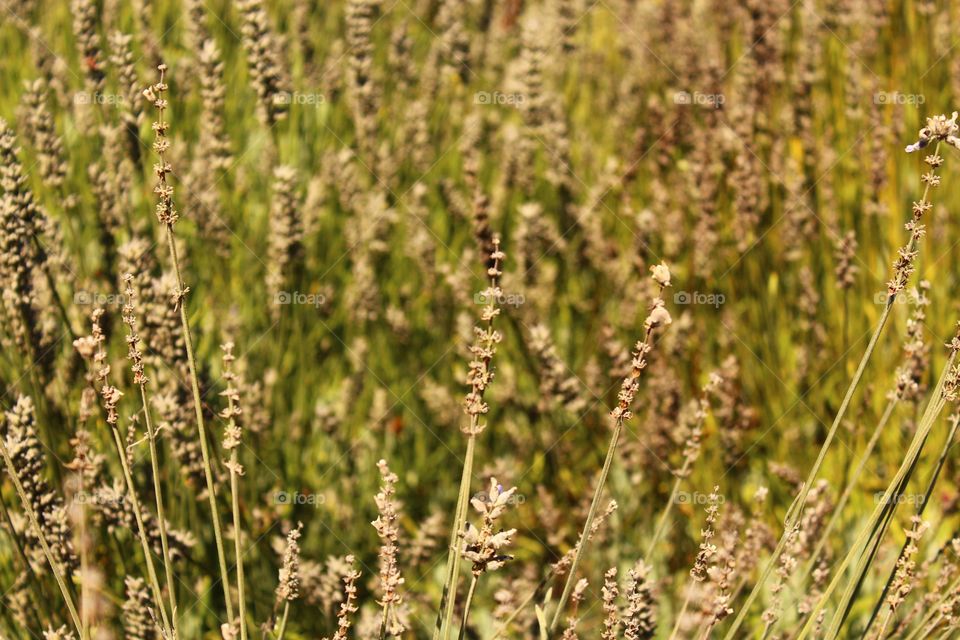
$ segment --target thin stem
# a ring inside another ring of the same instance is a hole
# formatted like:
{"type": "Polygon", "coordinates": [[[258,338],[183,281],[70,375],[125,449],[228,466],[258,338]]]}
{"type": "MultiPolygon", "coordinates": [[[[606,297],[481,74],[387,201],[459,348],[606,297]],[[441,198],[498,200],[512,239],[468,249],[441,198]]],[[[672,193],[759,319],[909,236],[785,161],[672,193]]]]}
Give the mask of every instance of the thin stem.
{"type": "MultiPolygon", "coordinates": [[[[644,339],[638,344],[633,361],[633,368],[623,384],[614,416],[614,427],[601,473],[597,483],[584,527],[581,533],[563,591],[547,633],[548,637],[552,634],[558,625],[564,609],[575,584],[578,567],[591,534],[591,529],[611,466],[616,453],[617,446],[624,422],[630,415],[629,410],[635,395],[637,381],[646,365],[646,357],[651,348],[651,340],[656,322],[651,322],[649,318],[645,323],[644,339]],[[628,391],[629,385],[633,385],[632,391],[628,391]]],[[[669,276],[666,281],[659,281],[659,291],[653,307],[662,310],[662,295],[665,287],[669,285],[669,276]]]]}
{"type": "MultiPolygon", "coordinates": [[[[192,338],[185,304],[181,299],[178,303],[190,374],[190,378],[202,458],[204,463],[204,473],[216,544],[227,617],[230,621],[235,619],[230,594],[230,584],[222,533],[220,517],[216,502],[216,488],[214,482],[204,419],[192,338]]],[[[184,289],[172,224],[166,224],[167,240],[179,290],[182,294],[184,289]]]]}
{"type": "Polygon", "coordinates": [[[785,521],[784,532],[756,582],[725,636],[723,640],[735,640],[738,636],[739,629],[746,617],[753,602],[759,595],[784,549],[786,545],[787,535],[795,521],[800,517],[810,486],[818,474],[830,445],[848,408],[854,393],[859,385],[866,367],[874,351],[884,327],[888,320],[895,296],[890,295],[852,380],[849,385],[830,429],[817,457],[816,461],[792,506],[788,511],[785,521]]]}
{"type": "Polygon", "coordinates": [[[475,437],[472,433],[467,435],[467,447],[455,515],[455,519],[451,536],[448,560],[448,572],[447,581],[444,589],[445,603],[443,610],[443,621],[439,631],[441,637],[445,640],[448,636],[452,623],[462,551],[460,541],[460,533],[466,520],[466,513],[469,500],[469,491],[472,472],[475,448],[475,437]]]}
{"type": "MultiPolygon", "coordinates": [[[[79,508],[80,513],[79,522],[80,560],[81,576],[87,575],[89,563],[88,552],[86,518],[86,501],[82,499],[79,508]]],[[[90,611],[87,605],[90,601],[88,597],[88,581],[81,579],[80,583],[80,611],[82,627],[81,640],[88,640],[89,636],[90,620],[90,611]]],[[[80,495],[84,495],[83,473],[78,474],[79,482],[79,491],[80,495]]]]}
{"type": "Polygon", "coordinates": [[[243,557],[240,531],[241,531],[238,488],[238,477],[236,472],[237,456],[237,449],[232,449],[231,454],[231,468],[230,472],[232,511],[233,512],[235,559],[237,574],[238,597],[241,640],[247,640],[247,633],[243,557]]]}
{"type": "MultiPolygon", "coordinates": [[[[876,636],[877,640],[882,640],[884,634],[891,620],[894,613],[894,608],[890,607],[887,612],[885,616],[882,624],[876,636]]],[[[863,637],[865,637],[869,631],[869,625],[863,632],[863,637]]]]}
{"type": "Polygon", "coordinates": [[[605,483],[615,455],[623,423],[623,419],[616,419],[614,428],[600,476],[597,482],[588,514],[573,560],[571,564],[566,582],[548,631],[552,633],[558,624],[564,608],[572,590],[573,585],[576,580],[577,570],[589,537],[589,533],[598,509],[605,483]]]}
{"type": "MultiPolygon", "coordinates": [[[[934,488],[944,465],[960,424],[960,414],[955,412],[951,418],[951,427],[943,446],[933,471],[928,481],[923,498],[918,507],[915,515],[921,518],[930,499],[934,488]]],[[[896,574],[896,565],[891,570],[874,610],[863,633],[867,633],[874,622],[890,589],[896,574]]],[[[902,558],[911,540],[907,539],[902,546],[898,558],[902,558]]]]}
{"type": "MultiPolygon", "coordinates": [[[[792,526],[801,516],[810,487],[818,474],[830,445],[845,414],[854,393],[860,382],[867,364],[871,357],[884,327],[889,317],[891,309],[896,297],[896,292],[891,292],[888,296],[884,309],[859,364],[816,460],[800,493],[787,515],[783,534],[773,554],[767,563],[737,616],[725,635],[725,640],[734,640],[753,602],[758,596],[784,549],[787,535],[792,526]]],[[[908,254],[913,252],[917,245],[917,233],[912,233],[906,249],[908,254]]],[[[930,182],[924,188],[922,202],[928,202],[930,182]]],[[[938,141],[932,155],[937,156],[942,142],[938,141]]],[[[811,625],[817,615],[810,614],[807,625],[811,625]]]]}
{"type": "Polygon", "coordinates": [[[463,618],[459,636],[459,640],[464,640],[467,628],[468,628],[468,618],[476,588],[478,581],[478,577],[476,574],[472,574],[472,576],[464,606],[463,618]]]}
{"type": "Polygon", "coordinates": [[[447,564],[447,575],[441,598],[441,604],[433,636],[434,640],[447,640],[452,629],[462,552],[460,541],[460,533],[466,522],[475,452],[476,437],[486,427],[479,422],[481,414],[487,412],[482,397],[493,375],[489,369],[498,339],[494,331],[494,320],[499,313],[496,300],[501,274],[500,267],[504,255],[500,250],[499,238],[494,237],[493,242],[492,265],[486,270],[490,278],[489,294],[491,298],[487,303],[483,316],[486,320],[485,332],[478,330],[478,341],[471,349],[476,359],[471,364],[470,384],[471,390],[467,397],[467,412],[469,416],[469,426],[464,430],[467,438],[467,444],[453,526],[450,537],[447,564]],[[472,377],[476,370],[477,378],[472,377]]]}
{"type": "Polygon", "coordinates": [[[157,109],[157,121],[154,125],[157,137],[154,147],[158,154],[159,162],[155,169],[158,177],[158,185],[155,190],[159,197],[158,216],[165,229],[168,247],[177,285],[176,306],[179,311],[190,376],[190,380],[207,491],[208,499],[216,544],[226,611],[228,620],[235,620],[230,593],[230,585],[215,486],[204,418],[193,342],[184,298],[188,291],[184,285],[173,229],[176,218],[172,196],[172,189],[168,186],[166,176],[169,170],[164,151],[169,145],[166,135],[167,124],[163,121],[167,102],[162,96],[167,87],[164,83],[166,66],[160,64],[160,82],[151,89],[158,94],[154,102],[157,109]]]}
{"type": "Polygon", "coordinates": [[[153,426],[144,382],[140,386],[142,403],[148,437],[158,523],[161,541],[162,553],[171,612],[173,632],[175,638],[179,636],[177,621],[177,606],[175,584],[171,559],[170,559],[165,512],[163,501],[156,441],[156,432],[153,426]]]}
{"type": "Polygon", "coordinates": [[[50,566],[67,606],[70,617],[78,633],[83,637],[83,627],[72,595],[68,589],[65,579],[58,565],[54,560],[35,512],[27,496],[18,476],[4,439],[0,436],[0,454],[3,458],[8,473],[20,498],[24,510],[27,514],[43,552],[50,566]]]}
{"type": "Polygon", "coordinates": [[[900,398],[897,396],[889,401],[878,423],[875,428],[858,464],[848,481],[837,503],[827,524],[819,535],[818,541],[803,573],[804,579],[810,574],[814,567],[829,538],[829,535],[837,524],[844,509],[864,470],[872,452],[876,446],[900,398]]]}
{"type": "Polygon", "coordinates": [[[285,634],[288,618],[290,604],[290,600],[286,600],[284,606],[283,612],[276,640],[282,640],[285,634]]]}
{"type": "Polygon", "coordinates": [[[689,606],[691,597],[691,591],[688,587],[686,596],[681,609],[676,618],[674,626],[669,637],[669,640],[674,640],[678,632],[683,618],[689,606]]]}
{"type": "Polygon", "coordinates": [[[131,501],[138,530],[138,535],[146,562],[148,575],[156,606],[160,612],[164,633],[170,634],[171,625],[163,601],[162,594],[146,534],[142,516],[142,509],[131,474],[124,446],[119,431],[115,426],[111,425],[117,451],[120,461],[128,493],[131,501]]]}
{"type": "Polygon", "coordinates": [[[956,353],[952,353],[940,376],[910,447],[897,473],[888,486],[882,498],[858,536],[853,546],[836,568],[834,577],[810,613],[806,624],[801,631],[798,640],[805,638],[812,630],[819,613],[825,606],[828,599],[836,589],[855,557],[860,559],[843,595],[842,606],[838,607],[825,637],[829,638],[836,637],[856,588],[865,569],[864,561],[869,561],[873,554],[865,553],[871,540],[875,540],[878,535],[882,536],[885,528],[880,522],[892,511],[890,507],[895,495],[899,494],[912,472],[928,435],[945,402],[942,393],[946,378],[956,358],[956,353]]]}
{"type": "Polygon", "coordinates": [[[665,530],[667,520],[678,494],[683,479],[689,471],[689,460],[685,460],[684,464],[679,473],[677,473],[667,504],[664,507],[661,515],[659,519],[652,539],[648,545],[643,557],[645,560],[649,558],[659,541],[665,530]]]}

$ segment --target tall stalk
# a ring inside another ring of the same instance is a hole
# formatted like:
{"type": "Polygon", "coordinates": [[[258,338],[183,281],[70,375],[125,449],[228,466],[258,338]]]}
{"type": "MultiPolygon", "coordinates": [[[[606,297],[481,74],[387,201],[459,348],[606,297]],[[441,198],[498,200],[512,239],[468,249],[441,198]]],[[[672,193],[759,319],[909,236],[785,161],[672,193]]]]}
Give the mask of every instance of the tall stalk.
{"type": "Polygon", "coordinates": [[[170,609],[171,622],[174,638],[178,637],[176,590],[169,550],[169,546],[156,439],[156,432],[152,420],[146,387],[147,379],[144,374],[142,355],[139,348],[139,337],[136,331],[136,321],[134,301],[135,293],[132,286],[133,275],[127,273],[124,277],[125,287],[125,298],[122,317],[130,332],[127,339],[128,347],[128,358],[132,360],[133,381],[139,388],[149,447],[157,515],[170,609]]]}
{"type": "Polygon", "coordinates": [[[647,365],[647,355],[652,349],[651,340],[654,329],[670,323],[670,317],[663,304],[662,296],[664,288],[670,284],[670,277],[665,264],[654,268],[654,279],[659,285],[658,294],[653,303],[652,310],[645,322],[645,332],[643,340],[638,343],[634,352],[631,371],[623,382],[618,397],[618,403],[611,413],[614,424],[607,452],[588,512],[560,599],[548,629],[548,635],[552,634],[558,625],[567,601],[577,580],[577,570],[588,542],[590,530],[597,512],[604,488],[617,448],[624,422],[632,416],[630,409],[639,386],[639,377],[647,365]]]}
{"type": "Polygon", "coordinates": [[[488,407],[484,401],[484,393],[494,375],[490,368],[491,361],[501,337],[494,329],[494,320],[500,313],[498,303],[503,291],[499,288],[502,261],[505,256],[500,250],[499,239],[494,238],[488,273],[491,286],[482,294],[486,303],[480,318],[486,323],[485,329],[475,328],[476,338],[470,349],[474,357],[467,380],[472,387],[466,398],[465,411],[469,418],[469,425],[463,429],[467,439],[467,445],[448,553],[446,579],[443,589],[439,620],[433,638],[447,640],[452,628],[462,551],[460,541],[461,531],[465,525],[470,496],[470,487],[475,451],[475,439],[487,426],[481,422],[481,416],[487,413],[488,407]]]}
{"type": "Polygon", "coordinates": [[[84,628],[79,616],[72,594],[69,590],[62,571],[53,557],[33,507],[21,483],[5,442],[4,438],[0,437],[0,454],[3,458],[8,473],[20,498],[24,510],[33,528],[47,562],[50,566],[66,604],[72,622],[81,638],[85,637],[84,628]]]}
{"type": "Polygon", "coordinates": [[[175,275],[177,289],[174,293],[180,317],[190,376],[190,380],[210,511],[216,545],[227,619],[233,621],[234,613],[230,593],[230,586],[221,521],[217,505],[217,497],[204,418],[194,349],[185,302],[185,298],[189,290],[184,284],[173,230],[179,214],[175,209],[172,197],[174,189],[168,184],[167,175],[171,169],[164,156],[170,144],[165,134],[169,124],[164,121],[164,112],[168,104],[163,96],[167,89],[164,80],[166,65],[162,64],[158,67],[161,80],[143,93],[149,101],[153,102],[158,114],[154,127],[156,138],[153,147],[159,157],[159,162],[155,167],[158,183],[154,190],[158,197],[157,216],[164,228],[171,261],[175,275]]]}
{"type": "Polygon", "coordinates": [[[643,558],[647,563],[665,531],[667,521],[679,494],[681,484],[690,474],[692,466],[698,458],[701,446],[701,436],[709,405],[707,398],[717,379],[714,373],[709,382],[704,387],[698,403],[696,422],[692,429],[684,450],[684,461],[681,467],[675,474],[675,478],[669,498],[659,518],[652,538],[646,548],[643,558]]]}
{"type": "MultiPolygon", "coordinates": [[[[924,413],[913,440],[897,472],[849,551],[834,571],[834,577],[810,613],[806,624],[797,638],[801,640],[814,630],[818,615],[845,575],[847,568],[857,559],[853,573],[843,593],[840,605],[836,609],[826,634],[826,638],[835,638],[844,621],[855,594],[872,558],[871,545],[883,537],[899,496],[910,479],[927,438],[946,401],[944,391],[948,378],[953,378],[957,351],[953,350],[924,413]]],[[[954,343],[960,348],[960,337],[954,343]]]]}
{"type": "MultiPolygon", "coordinates": [[[[933,491],[947,458],[950,449],[954,442],[960,421],[960,414],[956,409],[950,417],[950,428],[934,468],[927,483],[926,489],[916,511],[915,516],[921,518],[930,499],[933,491]]],[[[866,635],[875,621],[896,575],[896,565],[891,570],[886,582],[863,634],[866,635]]],[[[897,558],[903,557],[910,540],[906,539],[897,558]]],[[[882,631],[877,637],[882,639],[882,631]]]]}
{"type": "Polygon", "coordinates": [[[228,406],[220,415],[228,420],[223,443],[225,449],[230,451],[230,458],[227,465],[230,473],[230,490],[234,532],[234,547],[237,576],[240,634],[242,640],[247,640],[247,630],[245,596],[245,586],[239,501],[239,477],[245,473],[238,460],[238,450],[241,443],[241,430],[236,420],[242,414],[239,404],[239,391],[234,385],[237,377],[232,368],[234,358],[232,341],[223,345],[224,378],[228,386],[222,393],[228,400],[228,406]]]}
{"type": "MultiPolygon", "coordinates": [[[[785,547],[788,534],[793,524],[800,520],[810,488],[818,475],[834,437],[847,411],[853,395],[860,383],[867,365],[874,352],[897,296],[904,288],[913,272],[920,239],[925,231],[919,221],[932,206],[928,199],[932,183],[937,179],[934,173],[942,161],[938,154],[943,139],[956,131],[956,114],[951,122],[939,116],[948,124],[933,128],[940,120],[928,119],[928,127],[920,132],[921,141],[916,148],[925,147],[932,138],[937,140],[934,152],[927,160],[932,169],[933,180],[924,180],[926,184],[921,201],[912,206],[912,219],[906,224],[911,236],[906,246],[900,249],[897,259],[894,263],[894,276],[888,285],[888,292],[886,303],[822,446],[815,462],[786,516],[784,530],[771,556],[764,567],[759,577],[726,634],[724,640],[735,640],[753,602],[759,595],[785,547]]],[[[811,613],[810,622],[816,618],[811,613]]]]}

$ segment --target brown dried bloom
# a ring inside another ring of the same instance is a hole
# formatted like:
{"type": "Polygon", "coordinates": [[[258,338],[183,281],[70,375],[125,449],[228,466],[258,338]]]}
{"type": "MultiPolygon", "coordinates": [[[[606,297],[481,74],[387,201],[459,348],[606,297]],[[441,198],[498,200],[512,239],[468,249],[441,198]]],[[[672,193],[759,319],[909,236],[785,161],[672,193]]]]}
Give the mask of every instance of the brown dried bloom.
{"type": "Polygon", "coordinates": [[[513,557],[502,553],[501,549],[510,544],[517,529],[494,531],[497,522],[505,511],[516,491],[516,487],[505,490],[497,483],[496,478],[491,478],[489,491],[477,493],[471,500],[472,507],[482,516],[482,526],[478,529],[468,523],[465,531],[462,535],[464,548],[462,556],[473,563],[473,575],[479,576],[487,571],[494,571],[502,566],[513,557]]]}
{"type": "Polygon", "coordinates": [[[405,627],[396,610],[404,601],[399,590],[404,582],[398,566],[399,514],[395,498],[395,486],[398,480],[397,475],[390,471],[386,461],[381,459],[377,464],[382,480],[382,486],[375,499],[379,512],[377,519],[372,522],[381,541],[379,554],[380,568],[379,581],[381,593],[380,603],[384,608],[383,628],[392,636],[399,636],[403,634],[405,627]]]}
{"type": "Polygon", "coordinates": [[[303,524],[299,521],[296,527],[291,529],[286,538],[286,545],[279,574],[279,582],[276,591],[277,602],[290,602],[300,598],[300,579],[299,575],[300,551],[298,541],[302,534],[303,524]]]}
{"type": "Polygon", "coordinates": [[[156,135],[153,148],[159,157],[159,161],[154,164],[154,172],[158,181],[154,191],[158,196],[158,202],[156,206],[156,212],[159,222],[163,225],[171,227],[177,222],[179,215],[174,206],[173,199],[174,188],[168,184],[168,176],[171,172],[171,166],[166,160],[166,152],[171,148],[167,133],[170,124],[164,121],[164,113],[168,105],[164,95],[168,88],[164,81],[165,73],[167,68],[165,64],[161,64],[158,68],[160,72],[160,81],[144,90],[143,94],[146,99],[154,105],[157,110],[157,120],[151,125],[156,135]]]}
{"type": "Polygon", "coordinates": [[[486,270],[490,280],[490,286],[478,295],[478,300],[485,302],[480,319],[486,326],[474,326],[475,339],[469,350],[473,357],[469,364],[470,368],[467,377],[467,382],[471,388],[465,397],[464,411],[472,420],[462,428],[465,433],[475,436],[482,432],[486,425],[479,420],[480,416],[487,413],[489,407],[484,400],[484,392],[495,377],[490,365],[502,335],[493,328],[494,319],[500,314],[499,301],[503,295],[499,285],[502,274],[500,268],[505,255],[500,249],[499,237],[494,239],[493,265],[486,270]]]}

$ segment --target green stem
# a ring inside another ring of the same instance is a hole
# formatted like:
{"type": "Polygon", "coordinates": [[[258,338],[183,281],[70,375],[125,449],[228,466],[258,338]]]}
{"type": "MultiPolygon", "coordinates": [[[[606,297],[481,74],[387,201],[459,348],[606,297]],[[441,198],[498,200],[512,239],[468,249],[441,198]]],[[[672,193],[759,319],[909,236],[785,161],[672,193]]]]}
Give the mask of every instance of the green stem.
{"type": "Polygon", "coordinates": [[[661,515],[659,519],[652,539],[648,545],[643,557],[645,561],[649,558],[659,541],[665,530],[667,520],[679,492],[680,486],[683,479],[689,471],[689,461],[685,461],[682,468],[676,477],[667,503],[664,507],[661,515]]]}
{"type": "Polygon", "coordinates": [[[860,559],[844,592],[841,604],[836,610],[825,638],[835,638],[842,624],[855,591],[866,570],[864,562],[868,562],[872,554],[867,553],[870,542],[883,534],[885,528],[881,522],[891,511],[891,502],[904,486],[912,473],[925,441],[944,404],[942,392],[946,378],[957,356],[953,352],[944,368],[912,442],[897,473],[888,486],[880,502],[876,507],[851,548],[835,571],[834,577],[810,613],[806,624],[797,639],[802,640],[811,632],[820,612],[843,578],[847,569],[856,557],[860,559]]]}
{"type": "Polygon", "coordinates": [[[288,618],[290,604],[290,600],[286,600],[284,606],[283,612],[276,640],[282,640],[285,634],[288,618]]]}
{"type": "Polygon", "coordinates": [[[669,640],[674,640],[679,629],[684,616],[689,606],[691,597],[691,591],[688,587],[686,596],[681,609],[676,618],[674,626],[669,637],[669,640]]]}
{"type": "Polygon", "coordinates": [[[83,638],[83,627],[75,605],[73,597],[68,588],[61,570],[53,558],[52,553],[48,545],[34,509],[27,496],[18,476],[4,439],[0,436],[0,454],[3,458],[8,473],[20,498],[24,511],[26,512],[42,550],[50,566],[66,604],[72,621],[79,635],[83,638]]]}
{"type": "MultiPolygon", "coordinates": [[[[951,428],[945,441],[933,471],[930,477],[922,500],[918,507],[915,515],[921,519],[944,465],[960,424],[960,416],[955,411],[952,421],[951,428]]],[[[874,622],[879,612],[882,608],[883,602],[887,595],[896,573],[896,565],[891,571],[869,621],[863,632],[865,636],[874,622]]],[[[902,545],[898,558],[903,557],[909,542],[909,538],[902,545]]]]}
{"type": "Polygon", "coordinates": [[[589,533],[598,509],[602,494],[616,451],[623,424],[623,418],[618,418],[615,423],[605,459],[594,493],[585,524],[572,561],[564,588],[548,630],[551,634],[557,626],[576,579],[577,571],[585,548],[589,539],[589,533]]]}
{"type": "Polygon", "coordinates": [[[231,454],[231,495],[234,529],[234,543],[236,559],[238,595],[241,640],[247,640],[244,572],[242,555],[241,530],[238,490],[238,477],[235,471],[237,460],[237,449],[232,449],[231,454]]]}
{"type": "MultiPolygon", "coordinates": [[[[226,610],[228,620],[235,620],[230,593],[230,586],[219,512],[217,506],[216,488],[214,481],[205,425],[194,350],[186,307],[184,299],[179,299],[178,303],[185,346],[187,356],[196,418],[208,498],[217,550],[226,610]]],[[[175,273],[178,289],[178,295],[183,295],[185,290],[178,257],[172,224],[166,224],[166,234],[168,246],[175,273]]]]}
{"type": "Polygon", "coordinates": [[[752,604],[756,599],[773,570],[786,545],[787,536],[793,524],[801,515],[811,485],[816,478],[824,461],[826,454],[862,378],[866,367],[874,351],[884,327],[888,320],[895,296],[890,295],[852,380],[849,385],[833,422],[816,460],[797,498],[789,510],[785,519],[784,532],[747,598],[727,632],[723,640],[735,640],[738,636],[739,629],[746,617],[752,604]]]}
{"type": "Polygon", "coordinates": [[[153,426],[145,385],[141,382],[140,389],[145,421],[148,437],[158,522],[168,595],[170,605],[174,638],[178,638],[177,611],[176,592],[172,564],[170,557],[165,515],[156,441],[156,432],[153,426]]]}
{"type": "Polygon", "coordinates": [[[843,511],[864,470],[872,452],[876,446],[883,431],[899,401],[899,395],[889,401],[878,423],[875,428],[858,464],[848,481],[837,503],[827,524],[819,535],[818,541],[803,573],[803,581],[812,571],[829,538],[829,535],[838,522],[843,511]]]}
{"type": "MultiPolygon", "coordinates": [[[[475,440],[474,429],[472,427],[467,439],[467,445],[453,527],[448,555],[447,579],[444,588],[444,604],[442,608],[443,616],[439,632],[440,637],[446,640],[452,626],[461,558],[462,554],[460,540],[460,532],[465,524],[475,450],[475,440]]],[[[476,422],[478,418],[471,416],[471,422],[476,422]]]]}
{"type": "Polygon", "coordinates": [[[459,636],[459,640],[464,640],[468,626],[468,618],[476,588],[478,581],[478,577],[476,574],[472,574],[472,576],[464,606],[463,618],[459,636]]]}
{"type": "Polygon", "coordinates": [[[121,436],[115,425],[111,426],[127,489],[133,509],[136,522],[138,535],[146,562],[149,579],[155,602],[160,613],[164,634],[170,634],[171,625],[163,602],[162,593],[153,560],[143,521],[141,504],[138,498],[121,436]]]}

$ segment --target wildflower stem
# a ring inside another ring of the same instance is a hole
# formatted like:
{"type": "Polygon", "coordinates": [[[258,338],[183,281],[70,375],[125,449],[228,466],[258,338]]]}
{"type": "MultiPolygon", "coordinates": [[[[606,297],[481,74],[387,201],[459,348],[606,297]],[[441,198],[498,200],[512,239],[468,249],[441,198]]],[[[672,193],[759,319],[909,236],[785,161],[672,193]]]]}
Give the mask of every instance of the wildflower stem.
{"type": "Polygon", "coordinates": [[[138,535],[146,562],[148,575],[156,606],[160,612],[164,633],[171,634],[171,625],[163,601],[162,594],[145,528],[143,522],[142,507],[138,498],[130,470],[125,449],[121,435],[115,425],[111,425],[116,447],[128,493],[134,513],[138,531],[138,535]]]}
{"type": "Polygon", "coordinates": [[[83,627],[72,595],[68,588],[67,584],[60,568],[54,560],[44,534],[32,505],[21,483],[5,442],[3,438],[0,438],[0,454],[3,458],[8,473],[20,498],[23,508],[29,519],[44,554],[50,566],[66,604],[72,621],[79,634],[83,638],[83,627]]]}
{"type": "Polygon", "coordinates": [[[440,637],[446,640],[451,627],[456,597],[456,587],[459,577],[459,568],[461,557],[460,533],[465,523],[473,465],[475,446],[475,435],[468,434],[466,451],[458,499],[455,512],[455,518],[451,534],[448,561],[447,581],[444,587],[444,602],[442,624],[440,628],[440,637]]]}
{"type": "Polygon", "coordinates": [[[288,599],[284,604],[284,608],[281,619],[279,628],[277,634],[276,640],[282,640],[285,634],[288,618],[290,605],[290,601],[288,599]]]}
{"type": "Polygon", "coordinates": [[[667,520],[673,504],[676,500],[684,474],[688,469],[688,463],[685,462],[680,472],[675,479],[668,502],[664,507],[653,536],[644,554],[644,561],[648,559],[659,541],[664,531],[667,520]]]}
{"type": "MultiPolygon", "coordinates": [[[[577,570],[590,536],[591,528],[598,509],[602,494],[617,448],[624,421],[629,415],[629,406],[633,398],[632,393],[626,403],[621,395],[615,415],[613,430],[600,476],[597,482],[586,520],[584,524],[561,596],[548,630],[548,636],[553,633],[559,623],[567,601],[576,582],[577,570]]],[[[644,339],[640,344],[634,360],[634,366],[625,384],[635,385],[646,363],[646,353],[649,349],[653,330],[656,324],[647,318],[644,339]]],[[[661,296],[665,287],[669,285],[669,273],[664,281],[660,282],[659,292],[656,300],[662,306],[655,306],[655,310],[663,311],[661,296]]]]}
{"type": "Polygon", "coordinates": [[[156,440],[156,432],[152,420],[146,391],[145,383],[141,382],[140,389],[149,446],[158,522],[170,608],[171,621],[175,638],[179,637],[177,625],[177,608],[175,584],[172,563],[170,557],[164,506],[156,440]]]}
{"type": "MultiPolygon", "coordinates": [[[[734,640],[753,602],[758,596],[785,547],[786,539],[793,523],[801,517],[809,489],[818,474],[830,445],[848,408],[853,395],[861,380],[866,367],[875,349],[880,336],[886,324],[898,291],[892,291],[888,294],[885,306],[855,373],[845,394],[834,420],[821,448],[816,461],[786,517],[784,531],[773,553],[761,573],[758,579],[725,636],[725,640],[734,640]]],[[[916,248],[919,235],[916,231],[911,231],[910,239],[905,252],[910,255],[916,248]]],[[[931,185],[928,181],[925,186],[921,203],[927,203],[931,185]]],[[[937,141],[933,156],[938,156],[941,142],[937,141]]],[[[811,614],[807,625],[812,623],[816,616],[811,614]]],[[[895,279],[901,274],[895,273],[895,279]]],[[[905,272],[904,277],[910,274],[905,272]]]]}
{"type": "Polygon", "coordinates": [[[576,579],[577,570],[595,517],[598,509],[605,483],[614,459],[623,424],[623,419],[616,419],[605,459],[600,476],[597,482],[592,500],[584,526],[571,564],[566,582],[548,631],[552,633],[558,624],[566,603],[569,597],[576,579]]]}
{"type": "MultiPolygon", "coordinates": [[[[960,415],[955,411],[951,418],[951,426],[928,482],[923,496],[916,511],[916,517],[922,518],[923,514],[938,480],[950,449],[954,442],[960,421],[960,415]]],[[[893,566],[876,604],[873,612],[863,632],[865,636],[869,631],[883,605],[895,577],[897,567],[893,566]]],[[[910,542],[909,538],[904,541],[897,558],[903,557],[910,542]]],[[[881,631],[877,638],[884,637],[881,631]]]]}
{"type": "Polygon", "coordinates": [[[682,606],[676,618],[674,626],[669,637],[669,640],[674,640],[689,606],[691,597],[691,591],[688,587],[687,593],[682,606]]]}
{"type": "Polygon", "coordinates": [[[205,424],[194,349],[185,302],[186,289],[184,285],[173,229],[176,218],[172,197],[172,190],[167,183],[168,166],[164,152],[169,146],[166,136],[167,124],[163,121],[166,102],[162,96],[166,88],[164,81],[166,66],[160,64],[160,82],[148,91],[153,96],[158,115],[154,127],[157,139],[153,145],[159,156],[159,163],[156,168],[158,183],[155,192],[159,195],[158,216],[165,229],[166,239],[176,280],[176,306],[179,310],[185,349],[187,357],[194,406],[208,498],[218,557],[227,619],[233,621],[234,613],[230,593],[230,585],[215,486],[205,424]]]}
{"type": "Polygon", "coordinates": [[[834,420],[819,453],[816,461],[792,506],[788,511],[785,520],[784,532],[739,612],[725,635],[725,640],[734,640],[754,600],[759,596],[760,592],[786,546],[787,536],[792,524],[799,518],[811,484],[818,474],[830,445],[846,412],[853,395],[861,380],[866,366],[874,351],[877,343],[889,317],[895,296],[890,295],[856,371],[845,394],[834,420]]]}
{"type": "Polygon", "coordinates": [[[478,577],[476,574],[472,574],[471,580],[464,605],[463,619],[459,635],[459,640],[464,640],[468,626],[468,619],[475,591],[478,581],[478,577]]]}
{"type": "MultiPolygon", "coordinates": [[[[192,392],[205,477],[208,499],[216,544],[227,617],[230,621],[235,619],[230,594],[230,584],[222,533],[222,526],[217,504],[216,487],[214,481],[204,418],[196,364],[191,333],[185,303],[181,300],[178,305],[188,362],[192,392]]],[[[178,289],[183,292],[184,288],[175,241],[172,224],[166,224],[166,235],[171,258],[174,267],[178,289]]]]}
{"type": "Polygon", "coordinates": [[[236,472],[237,458],[237,449],[232,449],[231,454],[231,465],[230,474],[231,492],[234,532],[234,546],[237,577],[239,617],[241,640],[247,640],[247,632],[244,575],[240,517],[239,506],[238,476],[236,472]]]}
{"type": "Polygon", "coordinates": [[[862,576],[869,564],[872,554],[867,553],[870,542],[880,539],[885,531],[889,516],[894,510],[896,497],[906,484],[915,469],[916,462],[937,417],[945,404],[943,393],[945,382],[956,358],[955,351],[950,357],[941,374],[919,424],[913,440],[897,472],[849,551],[835,569],[835,576],[809,614],[807,622],[797,638],[802,640],[812,631],[820,612],[845,575],[848,568],[855,558],[859,559],[828,628],[826,638],[836,637],[847,613],[862,576]]]}
{"type": "Polygon", "coordinates": [[[839,521],[842,513],[865,468],[868,460],[893,412],[899,401],[898,395],[889,401],[869,440],[856,468],[847,483],[826,525],[820,533],[818,541],[811,554],[803,574],[804,579],[812,572],[817,560],[826,544],[833,529],[839,521]]]}

